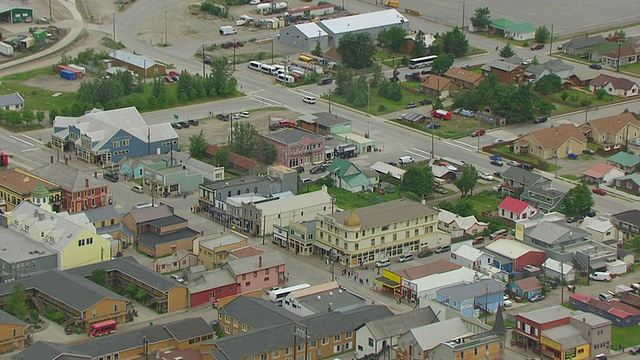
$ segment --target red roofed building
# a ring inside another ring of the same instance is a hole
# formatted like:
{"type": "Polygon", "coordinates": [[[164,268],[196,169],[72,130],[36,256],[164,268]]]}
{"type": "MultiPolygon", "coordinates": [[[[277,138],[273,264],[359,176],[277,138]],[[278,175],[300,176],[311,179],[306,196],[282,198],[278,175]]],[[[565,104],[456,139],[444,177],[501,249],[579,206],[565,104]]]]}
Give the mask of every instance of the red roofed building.
{"type": "Polygon", "coordinates": [[[609,320],[616,325],[623,327],[636,326],[640,321],[640,310],[617,300],[613,300],[608,302],[599,300],[583,294],[570,294],[570,305],[580,310],[598,315],[609,320]]]}
{"type": "Polygon", "coordinates": [[[596,184],[611,185],[614,179],[625,176],[624,172],[613,165],[602,162],[598,162],[589,169],[583,173],[584,177],[584,181],[589,183],[596,184]]]}
{"type": "Polygon", "coordinates": [[[638,49],[635,45],[633,46],[627,46],[623,48],[617,49],[601,56],[601,62],[605,65],[617,67],[619,58],[620,62],[621,67],[622,66],[631,64],[637,62],[640,54],[637,50],[638,49]]]}
{"type": "Polygon", "coordinates": [[[518,220],[525,219],[530,217],[537,213],[536,208],[523,201],[508,196],[498,205],[498,215],[501,217],[514,222],[518,220]]]}
{"type": "Polygon", "coordinates": [[[530,299],[535,296],[542,295],[542,286],[539,280],[535,277],[530,277],[521,279],[509,284],[508,288],[510,292],[525,299],[530,299]]]}
{"type": "Polygon", "coordinates": [[[637,295],[630,292],[625,292],[621,299],[621,302],[634,308],[639,309],[640,309],[640,296],[637,295]]]}

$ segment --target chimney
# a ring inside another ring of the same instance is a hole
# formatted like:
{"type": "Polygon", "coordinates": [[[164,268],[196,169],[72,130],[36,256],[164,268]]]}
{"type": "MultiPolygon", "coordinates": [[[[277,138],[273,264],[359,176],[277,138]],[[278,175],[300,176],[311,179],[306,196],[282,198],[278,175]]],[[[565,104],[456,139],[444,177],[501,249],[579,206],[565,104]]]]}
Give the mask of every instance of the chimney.
{"type": "Polygon", "coordinates": [[[53,164],[54,162],[54,156],[50,156],[50,163],[53,164]]]}
{"type": "Polygon", "coordinates": [[[259,256],[259,268],[262,268],[262,256],[259,256]]]}
{"type": "Polygon", "coordinates": [[[65,165],[69,166],[68,165],[68,158],[69,157],[65,156],[65,165]]]}
{"type": "Polygon", "coordinates": [[[98,176],[98,172],[96,171],[94,171],[94,176],[97,180],[98,176]]]}
{"type": "Polygon", "coordinates": [[[89,178],[86,178],[85,181],[86,187],[89,188],[90,187],[89,182],[89,178]]]}

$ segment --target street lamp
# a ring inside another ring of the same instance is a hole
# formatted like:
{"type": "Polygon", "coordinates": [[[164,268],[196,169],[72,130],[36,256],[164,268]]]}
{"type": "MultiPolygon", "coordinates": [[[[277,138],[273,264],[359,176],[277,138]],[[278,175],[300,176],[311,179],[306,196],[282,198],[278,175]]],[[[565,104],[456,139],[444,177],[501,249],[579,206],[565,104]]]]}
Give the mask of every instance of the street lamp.
{"type": "Polygon", "coordinates": [[[367,83],[367,116],[370,116],[370,83],[367,83]]]}
{"type": "Polygon", "coordinates": [[[331,106],[332,94],[332,90],[329,90],[329,107],[328,111],[330,115],[331,113],[331,106]]]}
{"type": "Polygon", "coordinates": [[[585,110],[585,121],[583,122],[587,123],[588,121],[588,112],[590,108],[590,104],[589,106],[588,104],[585,110]]]}
{"type": "Polygon", "coordinates": [[[615,71],[619,72],[620,66],[621,47],[622,40],[618,40],[618,53],[617,66],[617,70],[615,71]]]}

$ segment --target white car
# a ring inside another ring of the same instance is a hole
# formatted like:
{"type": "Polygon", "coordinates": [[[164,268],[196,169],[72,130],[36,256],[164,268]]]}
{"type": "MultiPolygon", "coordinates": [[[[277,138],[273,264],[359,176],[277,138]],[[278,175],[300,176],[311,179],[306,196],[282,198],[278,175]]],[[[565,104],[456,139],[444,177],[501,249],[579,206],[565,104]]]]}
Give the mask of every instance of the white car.
{"type": "Polygon", "coordinates": [[[494,145],[502,143],[504,141],[501,139],[494,139],[493,142],[494,145]]]}
{"type": "Polygon", "coordinates": [[[494,180],[494,176],[488,173],[482,173],[480,176],[483,180],[492,181],[494,180]]]}
{"type": "Polygon", "coordinates": [[[249,112],[245,111],[240,113],[239,112],[239,116],[243,118],[248,118],[252,115],[249,112]]]}
{"type": "Polygon", "coordinates": [[[517,161],[511,160],[507,162],[507,165],[517,167],[520,165],[517,161]]]}
{"type": "Polygon", "coordinates": [[[523,65],[529,65],[533,63],[533,59],[527,59],[523,61],[522,64],[523,65]]]}
{"type": "Polygon", "coordinates": [[[183,283],[184,281],[184,279],[179,276],[174,274],[175,275],[171,275],[171,279],[172,278],[176,281],[180,283],[183,283]]]}
{"type": "Polygon", "coordinates": [[[512,305],[512,301],[510,300],[504,300],[503,303],[504,307],[511,307],[512,305]]]}
{"type": "Polygon", "coordinates": [[[252,0],[248,3],[251,5],[256,5],[260,4],[261,1],[259,0],[252,0]]]}

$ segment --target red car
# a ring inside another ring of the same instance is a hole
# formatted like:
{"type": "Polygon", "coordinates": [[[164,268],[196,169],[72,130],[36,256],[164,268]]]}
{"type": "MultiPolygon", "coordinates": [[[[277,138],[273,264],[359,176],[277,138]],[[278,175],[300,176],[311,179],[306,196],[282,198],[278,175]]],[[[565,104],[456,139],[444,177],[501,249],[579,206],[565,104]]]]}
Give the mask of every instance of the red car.
{"type": "Polygon", "coordinates": [[[171,76],[180,76],[180,73],[179,73],[175,71],[169,71],[168,75],[171,76]]]}
{"type": "Polygon", "coordinates": [[[484,238],[483,236],[480,236],[476,238],[472,241],[472,245],[477,245],[483,243],[485,239],[484,238]]]}
{"type": "Polygon", "coordinates": [[[545,46],[544,44],[540,43],[541,44],[536,44],[531,47],[530,49],[533,50],[539,50],[544,48],[545,46]]]}
{"type": "Polygon", "coordinates": [[[476,137],[481,136],[485,134],[485,130],[481,129],[474,131],[471,135],[472,137],[476,137]]]}
{"type": "Polygon", "coordinates": [[[592,191],[595,194],[603,196],[607,194],[606,190],[599,188],[593,188],[592,191]]]}
{"type": "Polygon", "coordinates": [[[164,76],[164,81],[167,83],[174,83],[174,81],[171,77],[167,76],[165,78],[164,76]]]}

